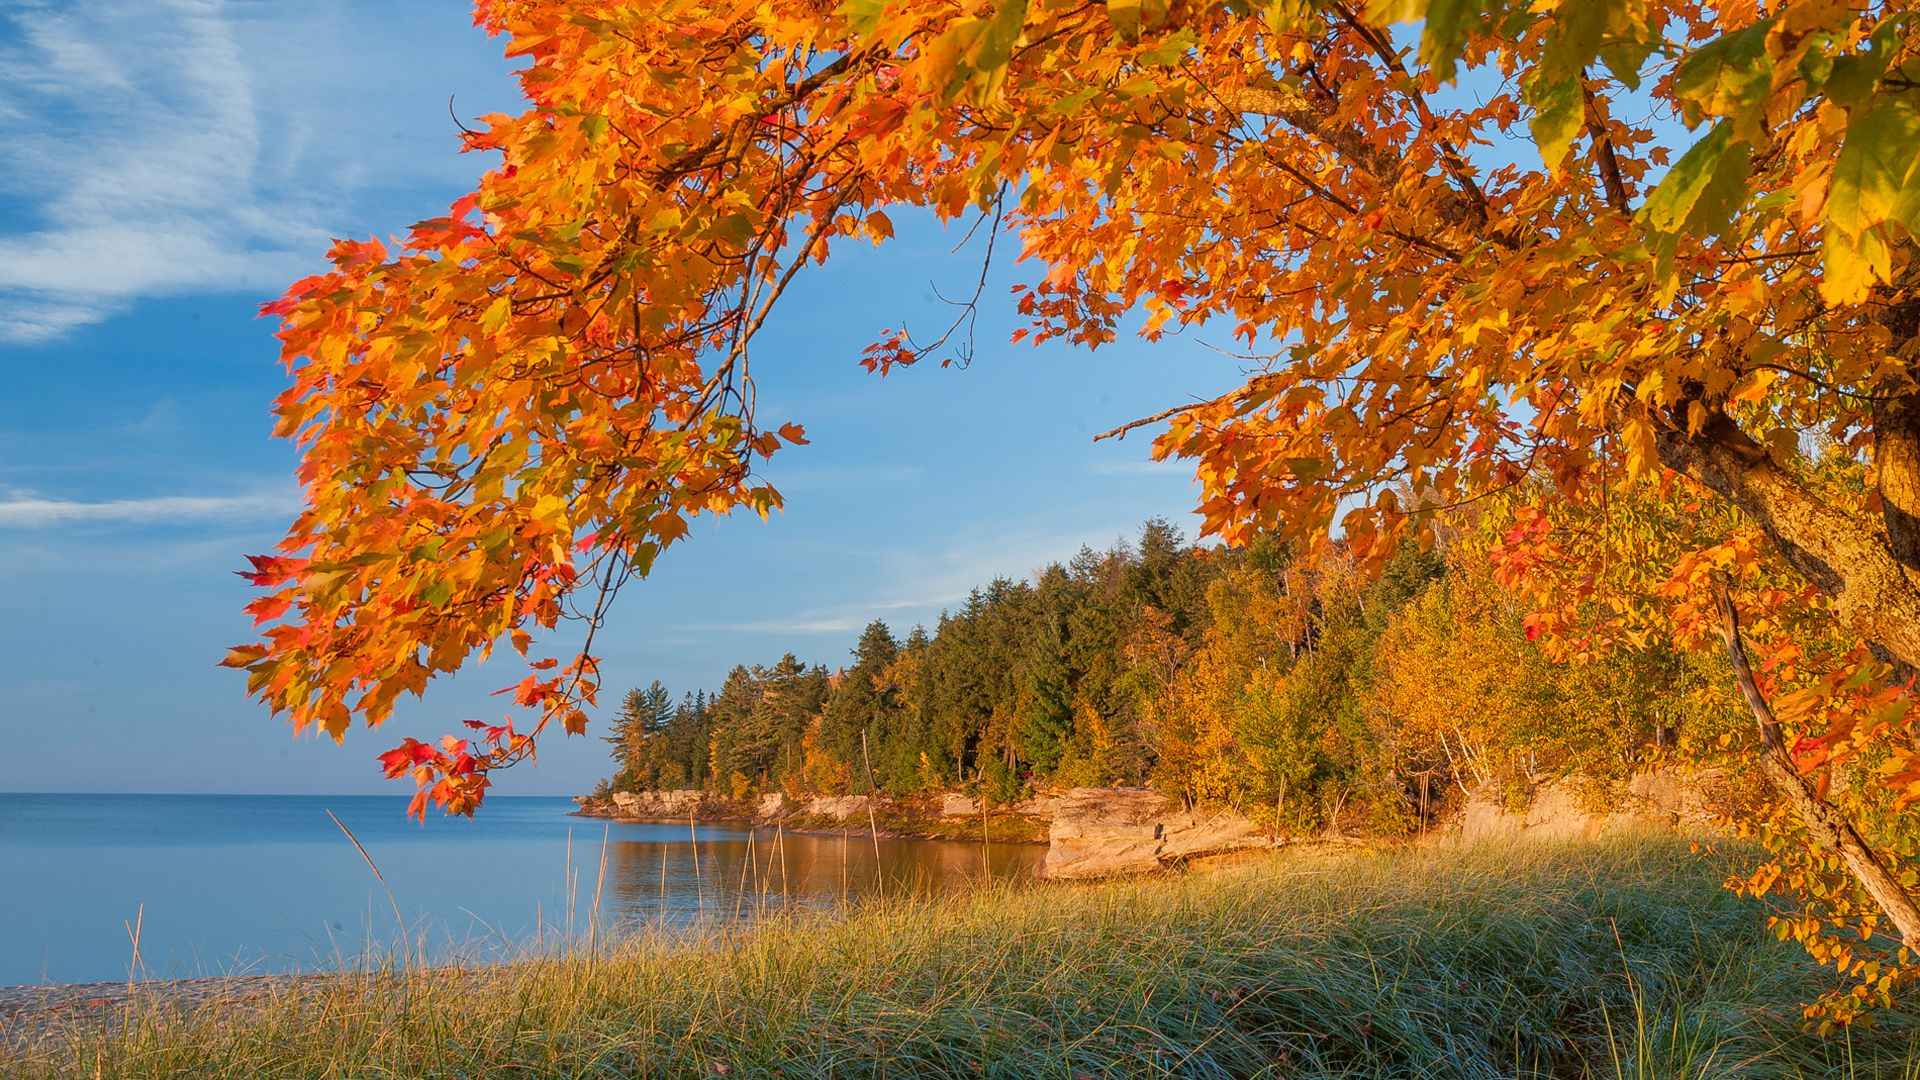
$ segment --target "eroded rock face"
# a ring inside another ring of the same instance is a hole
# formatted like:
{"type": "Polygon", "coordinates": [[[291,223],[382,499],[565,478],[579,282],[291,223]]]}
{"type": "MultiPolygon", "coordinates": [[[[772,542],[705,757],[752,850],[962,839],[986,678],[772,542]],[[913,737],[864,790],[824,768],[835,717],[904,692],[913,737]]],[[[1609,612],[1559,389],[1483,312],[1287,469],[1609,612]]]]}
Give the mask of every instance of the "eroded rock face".
{"type": "MultiPolygon", "coordinates": [[[[1006,813],[1044,819],[1056,818],[1068,793],[1043,791],[1004,808],[1006,813]]],[[[1091,791],[1117,791],[1130,789],[1072,789],[1091,791]]]]}
{"type": "Polygon", "coordinates": [[[781,816],[788,808],[788,801],[785,795],[779,792],[770,792],[761,796],[756,806],[755,814],[758,819],[769,819],[781,816]]]}
{"type": "Polygon", "coordinates": [[[1272,838],[1243,816],[1232,812],[1206,813],[1187,812],[1169,817],[1164,824],[1160,860],[1163,864],[1196,856],[1273,846],[1272,838]]]}
{"type": "Polygon", "coordinates": [[[804,812],[811,815],[831,818],[843,821],[858,815],[863,815],[868,811],[869,797],[864,795],[848,795],[850,796],[816,798],[807,803],[804,808],[804,812]]]}
{"type": "Polygon", "coordinates": [[[610,797],[619,816],[642,818],[653,817],[676,818],[698,815],[707,797],[706,793],[698,790],[688,789],[671,791],[617,792],[610,797]]]}
{"type": "Polygon", "coordinates": [[[978,816],[982,811],[978,800],[968,795],[948,792],[942,795],[940,814],[946,818],[978,816]]]}
{"type": "Polygon", "coordinates": [[[1055,797],[1048,852],[1040,873],[1046,877],[1064,879],[1105,877],[1154,871],[1198,855],[1271,846],[1273,842],[1244,817],[1230,812],[1192,812],[1154,792],[1143,789],[1105,788],[1074,788],[1055,797]]]}
{"type": "Polygon", "coordinates": [[[1549,782],[1538,787],[1525,811],[1508,810],[1489,792],[1478,792],[1467,801],[1451,837],[1462,842],[1589,839],[1611,833],[1653,830],[1701,831],[1713,827],[1700,779],[1690,780],[1670,771],[1651,771],[1632,776],[1623,791],[1597,807],[1569,782],[1549,782]]]}

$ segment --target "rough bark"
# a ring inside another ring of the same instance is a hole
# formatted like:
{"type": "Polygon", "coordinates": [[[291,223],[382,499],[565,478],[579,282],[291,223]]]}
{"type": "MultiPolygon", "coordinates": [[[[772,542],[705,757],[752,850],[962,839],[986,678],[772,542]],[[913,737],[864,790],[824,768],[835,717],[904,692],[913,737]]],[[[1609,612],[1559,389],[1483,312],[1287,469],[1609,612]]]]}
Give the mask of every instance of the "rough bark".
{"type": "Polygon", "coordinates": [[[1891,554],[1910,575],[1920,570],[1920,395],[1904,395],[1877,402],[1873,412],[1874,454],[1878,489],[1882,504],[1882,516],[1891,554]]]}
{"type": "Polygon", "coordinates": [[[1920,953],[1920,904],[1878,859],[1847,817],[1823,798],[1793,762],[1779,724],[1753,676],[1740,633],[1738,615],[1724,582],[1719,595],[1725,641],[1737,683],[1759,727],[1762,745],[1760,758],[1761,772],[1775,792],[1795,811],[1816,847],[1839,858],[1862,889],[1883,912],[1907,947],[1920,953]]]}

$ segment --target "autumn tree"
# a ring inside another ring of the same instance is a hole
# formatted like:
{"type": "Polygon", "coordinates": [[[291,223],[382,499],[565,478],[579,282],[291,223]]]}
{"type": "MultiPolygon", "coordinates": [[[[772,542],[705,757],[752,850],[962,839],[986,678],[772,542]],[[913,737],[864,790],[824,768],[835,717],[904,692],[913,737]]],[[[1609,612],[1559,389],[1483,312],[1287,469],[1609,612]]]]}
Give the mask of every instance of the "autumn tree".
{"type": "MultiPolygon", "coordinates": [[[[227,658],[276,712],[338,738],[467,660],[578,618],[585,646],[538,660],[509,694],[535,718],[431,745],[409,740],[382,760],[450,810],[471,811],[497,769],[529,756],[547,725],[581,731],[601,684],[593,643],[616,591],[685,534],[689,516],[780,506],[751,461],[805,439],[800,426],[755,415],[752,341],[794,276],[848,241],[886,241],[899,207],[984,216],[1036,265],[1019,337],[1101,344],[1139,311],[1147,337],[1199,324],[1242,336],[1256,370],[1239,390],[1117,428],[1166,421],[1154,452],[1194,461],[1208,530],[1236,543],[1270,530],[1325,551],[1335,530],[1366,566],[1442,507],[1541,478],[1562,496],[1679,474],[1751,522],[1819,618],[1869,647],[1882,686],[1920,668],[1920,380],[1914,376],[1920,196],[1920,67],[1908,4],[1789,0],[1724,7],[1670,0],[1561,0],[1547,3],[1297,0],[686,2],[604,9],[556,0],[479,0],[476,18],[520,59],[526,111],[482,118],[466,146],[497,157],[471,192],[397,242],[339,241],[328,272],[297,282],[272,305],[292,385],[277,399],[278,433],[298,441],[306,503],[276,554],[253,558],[261,639],[227,658]],[[1799,435],[1817,428],[1864,468],[1860,498],[1825,498],[1799,435]],[[1506,152],[1524,125],[1538,154],[1506,152]]],[[[1818,827],[1907,942],[1920,946],[1920,913],[1900,875],[1830,821],[1818,827]]],[[[1754,759],[1784,797],[1817,782],[1795,772],[1761,686],[1753,680],[1754,759]]],[[[882,332],[865,361],[877,371],[940,354],[953,340],[882,332]]],[[[1920,798],[1920,746],[1891,738],[1877,784],[1920,798]]],[[[1725,624],[1753,600],[1736,577],[1725,624]]]]}
{"type": "Polygon", "coordinates": [[[659,778],[659,761],[662,738],[672,722],[675,709],[670,692],[659,680],[654,680],[645,690],[631,689],[623,699],[620,710],[614,715],[606,741],[611,745],[618,766],[613,785],[618,790],[655,787],[659,778]]]}
{"type": "Polygon", "coordinates": [[[878,775],[869,775],[870,745],[877,736],[885,735],[900,719],[902,708],[897,691],[888,683],[887,674],[899,655],[899,644],[886,624],[876,618],[864,630],[853,652],[854,663],[842,671],[840,680],[825,701],[821,733],[824,747],[840,760],[853,766],[856,788],[869,791],[878,775]]]}

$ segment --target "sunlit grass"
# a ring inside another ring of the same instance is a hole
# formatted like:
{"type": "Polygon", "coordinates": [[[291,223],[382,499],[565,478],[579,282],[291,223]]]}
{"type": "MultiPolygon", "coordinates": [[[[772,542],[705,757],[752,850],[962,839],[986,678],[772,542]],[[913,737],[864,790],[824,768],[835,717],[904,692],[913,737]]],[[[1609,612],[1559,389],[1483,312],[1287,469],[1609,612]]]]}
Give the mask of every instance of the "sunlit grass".
{"type": "Polygon", "coordinates": [[[1891,1077],[1920,1080],[1912,1017],[1887,1016],[1878,1030],[1825,1040],[1798,1031],[1798,1004],[1819,991],[1822,978],[1793,947],[1771,939],[1753,908],[1718,889],[1719,870],[1668,839],[1577,846],[1290,855],[1214,873],[1086,886],[990,887],[969,895],[877,901],[850,913],[775,914],[749,926],[638,935],[592,953],[539,957],[487,972],[373,971],[325,983],[287,984],[263,999],[213,1003],[184,1013],[152,998],[107,1029],[72,1027],[0,1067],[6,1076],[409,1077],[851,1076],[1584,1077],[1891,1077]]]}

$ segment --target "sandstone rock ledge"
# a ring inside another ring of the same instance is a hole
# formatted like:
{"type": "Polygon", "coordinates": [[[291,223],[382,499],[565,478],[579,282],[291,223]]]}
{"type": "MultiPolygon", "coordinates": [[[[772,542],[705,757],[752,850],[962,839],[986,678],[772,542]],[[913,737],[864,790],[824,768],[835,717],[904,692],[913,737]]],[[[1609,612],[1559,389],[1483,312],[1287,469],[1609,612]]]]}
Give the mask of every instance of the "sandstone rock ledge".
{"type": "Polygon", "coordinates": [[[1710,790],[1723,780],[1719,773],[1710,771],[1689,776],[1670,771],[1644,771],[1613,790],[1583,795],[1578,782],[1565,779],[1546,782],[1534,791],[1524,810],[1505,807],[1493,791],[1477,791],[1465,801],[1457,819],[1433,838],[1464,843],[1507,843],[1519,840],[1570,841],[1641,831],[1664,831],[1698,835],[1720,829],[1711,810],[1714,800],[1710,790]]]}
{"type": "Polygon", "coordinates": [[[615,816],[639,819],[680,819],[703,816],[713,812],[712,799],[707,792],[694,789],[614,793],[611,797],[615,816]]]}
{"type": "Polygon", "coordinates": [[[1046,877],[1057,879],[1086,879],[1149,872],[1180,864],[1201,856],[1273,846],[1275,842],[1246,818],[1233,812],[1193,812],[1150,790],[1121,788],[1074,788],[1060,794],[1054,802],[1048,852],[1040,872],[1046,877]]]}

